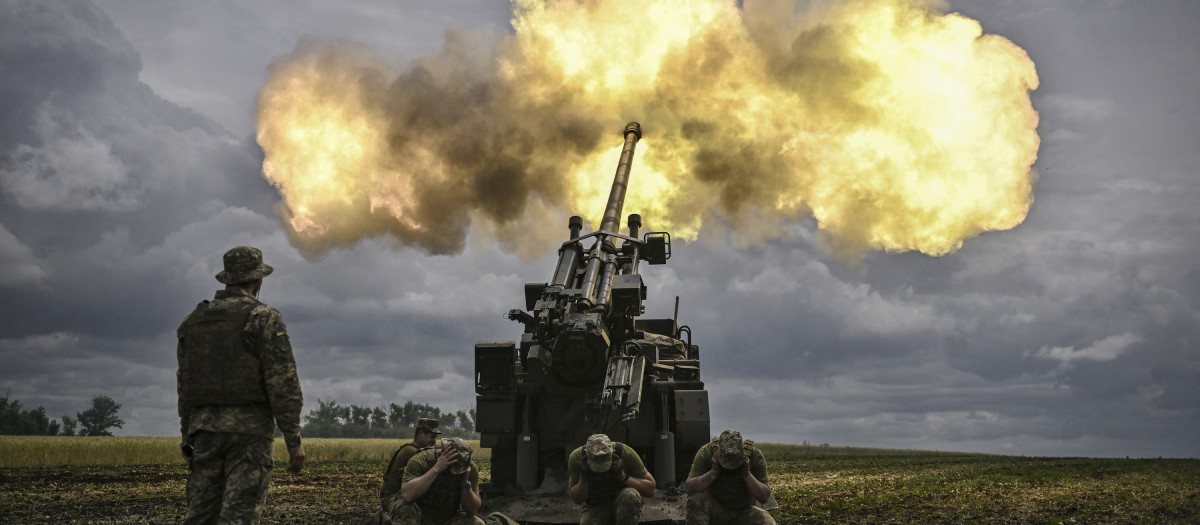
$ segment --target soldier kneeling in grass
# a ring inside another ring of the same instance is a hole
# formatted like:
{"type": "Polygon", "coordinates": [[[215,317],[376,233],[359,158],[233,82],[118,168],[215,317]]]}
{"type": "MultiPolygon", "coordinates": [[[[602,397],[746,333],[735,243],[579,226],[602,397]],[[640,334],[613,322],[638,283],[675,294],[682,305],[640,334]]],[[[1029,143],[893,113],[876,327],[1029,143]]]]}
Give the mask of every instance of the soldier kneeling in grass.
{"type": "Polygon", "coordinates": [[[443,439],[441,448],[431,447],[423,449],[409,460],[404,470],[401,494],[405,504],[394,509],[391,516],[392,523],[400,525],[483,525],[484,521],[476,516],[482,504],[479,489],[478,465],[471,461],[472,449],[462,438],[443,439]]]}
{"type": "Polygon", "coordinates": [[[580,525],[634,525],[639,523],[644,499],[655,495],[655,480],[645,467],[641,458],[632,448],[620,443],[613,443],[606,434],[594,434],[587,439],[585,445],[574,450],[568,457],[568,495],[575,503],[583,504],[580,525]]]}
{"type": "Polygon", "coordinates": [[[390,515],[406,503],[401,494],[404,472],[409,460],[423,449],[431,447],[436,443],[436,439],[441,432],[438,428],[438,420],[433,418],[420,418],[414,430],[414,437],[412,441],[403,445],[394,452],[384,474],[380,493],[381,509],[376,516],[376,523],[380,525],[389,525],[393,522],[390,515]]]}

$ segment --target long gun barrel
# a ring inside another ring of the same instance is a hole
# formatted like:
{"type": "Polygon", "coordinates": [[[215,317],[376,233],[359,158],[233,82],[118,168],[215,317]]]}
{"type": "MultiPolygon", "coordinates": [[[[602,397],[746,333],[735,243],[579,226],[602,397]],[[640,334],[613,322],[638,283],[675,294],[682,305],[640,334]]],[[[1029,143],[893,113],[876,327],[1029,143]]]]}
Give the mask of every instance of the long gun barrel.
{"type": "Polygon", "coordinates": [[[617,232],[618,230],[630,172],[636,145],[641,136],[640,124],[636,122],[629,122],[624,131],[624,137],[625,141],[614,178],[608,201],[600,227],[600,231],[617,232]]]}
{"type": "MultiPolygon", "coordinates": [[[[609,304],[612,280],[617,266],[613,256],[616,250],[610,239],[604,236],[590,252],[581,287],[583,292],[581,298],[587,305],[607,310],[609,304]]],[[[631,122],[626,125],[624,132],[624,144],[615,175],[603,218],[598,231],[601,235],[617,233],[636,145],[641,137],[640,123],[631,122]]]]}

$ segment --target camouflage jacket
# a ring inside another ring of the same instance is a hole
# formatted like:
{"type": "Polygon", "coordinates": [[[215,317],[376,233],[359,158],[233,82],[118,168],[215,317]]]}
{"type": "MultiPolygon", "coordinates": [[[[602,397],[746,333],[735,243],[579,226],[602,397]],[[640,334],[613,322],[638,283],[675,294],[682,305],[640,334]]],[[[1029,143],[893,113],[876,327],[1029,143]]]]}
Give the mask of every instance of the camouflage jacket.
{"type": "MultiPolygon", "coordinates": [[[[278,310],[259,302],[245,290],[217,290],[214,300],[202,302],[196,309],[229,307],[231,302],[252,302],[255,306],[240,334],[230,336],[240,336],[244,345],[255,350],[261,362],[262,378],[269,404],[260,404],[225,406],[189,406],[183,402],[182,384],[177,382],[180,396],[178,407],[182,435],[185,442],[190,442],[190,436],[200,431],[240,433],[274,438],[276,425],[282,434],[288,447],[292,448],[300,444],[300,418],[303,402],[301,387],[293,353],[282,317],[278,310]]],[[[182,358],[183,343],[180,339],[176,353],[182,358]]]]}

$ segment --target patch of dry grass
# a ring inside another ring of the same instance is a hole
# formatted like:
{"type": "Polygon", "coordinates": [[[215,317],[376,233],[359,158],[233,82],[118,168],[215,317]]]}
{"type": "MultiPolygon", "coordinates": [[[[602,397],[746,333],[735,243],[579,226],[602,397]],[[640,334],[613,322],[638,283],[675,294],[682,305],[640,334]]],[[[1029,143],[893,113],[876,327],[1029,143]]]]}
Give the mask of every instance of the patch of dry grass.
{"type": "MultiPolygon", "coordinates": [[[[183,464],[178,438],[161,437],[80,437],[29,436],[0,436],[0,467],[75,465],[120,465],[183,464]]],[[[386,439],[309,438],[303,441],[308,462],[336,461],[387,461],[395,450],[406,441],[386,439]]],[[[276,461],[287,461],[288,456],[283,439],[275,439],[273,455],[276,461]]],[[[467,441],[476,451],[474,458],[490,458],[490,449],[478,449],[479,441],[467,441]]]]}

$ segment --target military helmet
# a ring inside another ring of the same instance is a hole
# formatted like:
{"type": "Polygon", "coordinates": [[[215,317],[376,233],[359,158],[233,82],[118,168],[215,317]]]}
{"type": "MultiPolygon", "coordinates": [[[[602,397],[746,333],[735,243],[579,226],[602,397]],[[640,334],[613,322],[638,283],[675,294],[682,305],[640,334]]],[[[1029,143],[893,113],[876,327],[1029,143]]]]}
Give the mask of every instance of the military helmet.
{"type": "Polygon", "coordinates": [[[438,419],[432,418],[420,418],[417,423],[416,428],[418,430],[424,430],[436,435],[440,434],[442,432],[438,429],[439,423],[438,419]]]}
{"type": "Polygon", "coordinates": [[[725,430],[717,439],[715,450],[713,450],[714,456],[719,464],[724,468],[729,469],[734,469],[740,467],[744,459],[743,452],[743,440],[739,431],[735,430],[725,430]]]}
{"type": "Polygon", "coordinates": [[[459,456],[457,461],[450,466],[450,472],[456,475],[460,475],[466,472],[471,464],[472,449],[462,438],[454,437],[441,440],[443,452],[448,452],[450,449],[457,450],[459,456]]]}
{"type": "Polygon", "coordinates": [[[588,438],[585,444],[584,449],[585,454],[589,468],[594,472],[601,473],[608,471],[612,464],[612,458],[614,447],[609,437],[604,434],[594,434],[588,438]]]}
{"type": "Polygon", "coordinates": [[[238,246],[227,251],[223,256],[224,270],[216,274],[216,279],[223,284],[237,284],[249,282],[269,275],[274,271],[273,267],[263,263],[262,252],[257,248],[246,246],[238,246]]]}

